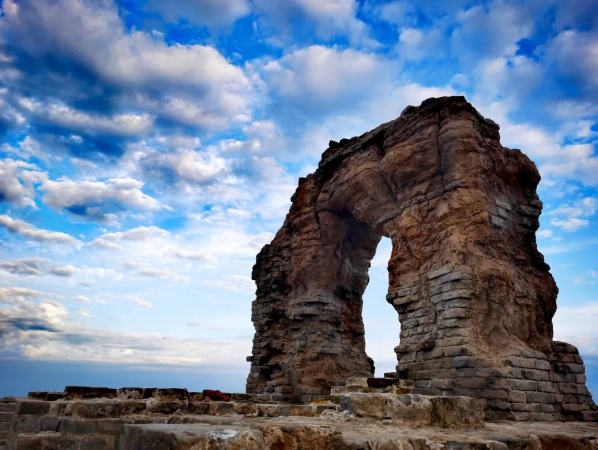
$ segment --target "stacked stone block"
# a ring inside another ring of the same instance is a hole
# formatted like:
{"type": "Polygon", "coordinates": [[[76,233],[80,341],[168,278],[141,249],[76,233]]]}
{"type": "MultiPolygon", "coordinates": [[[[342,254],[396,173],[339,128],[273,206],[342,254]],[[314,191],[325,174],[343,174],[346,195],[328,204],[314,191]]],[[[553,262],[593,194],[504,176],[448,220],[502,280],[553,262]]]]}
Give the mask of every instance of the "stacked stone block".
{"type": "Polygon", "coordinates": [[[4,450],[9,428],[11,423],[15,407],[16,401],[16,397],[4,397],[0,399],[0,450],[4,450]]]}
{"type": "Polygon", "coordinates": [[[369,393],[349,391],[329,397],[334,402],[305,405],[252,403],[256,396],[248,394],[225,394],[219,391],[188,392],[184,389],[131,388],[112,389],[72,387],[62,392],[34,392],[31,397],[56,400],[17,399],[16,404],[6,399],[2,402],[16,406],[12,419],[6,448],[12,450],[99,450],[246,449],[251,450],[293,448],[315,449],[416,448],[423,450],[452,449],[500,449],[507,448],[547,450],[564,449],[596,449],[596,426],[589,424],[516,424],[510,423],[484,424],[484,400],[465,397],[433,397],[396,391],[410,388],[412,383],[406,381],[370,378],[349,380],[352,387],[359,386],[369,393]]]}

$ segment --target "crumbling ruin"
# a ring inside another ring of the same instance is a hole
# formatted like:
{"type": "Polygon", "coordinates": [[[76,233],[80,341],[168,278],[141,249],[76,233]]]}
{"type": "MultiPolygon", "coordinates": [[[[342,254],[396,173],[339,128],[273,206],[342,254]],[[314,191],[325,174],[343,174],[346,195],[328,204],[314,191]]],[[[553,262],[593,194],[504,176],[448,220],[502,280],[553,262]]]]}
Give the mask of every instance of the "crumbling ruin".
{"type": "Polygon", "coordinates": [[[276,238],[259,253],[253,274],[258,287],[252,318],[256,328],[246,393],[189,392],[185,389],[68,387],[61,392],[30,392],[27,398],[0,398],[0,450],[101,450],[266,449],[361,450],[366,448],[439,450],[522,449],[598,449],[598,413],[585,384],[584,364],[574,346],[552,341],[552,318],[555,312],[557,287],[534,241],[542,206],[535,192],[540,178],[534,164],[519,151],[502,148],[496,123],[482,117],[462,96],[427,100],[418,108],[408,107],[399,118],[357,138],[330,144],[316,173],[300,180],[290,212],[276,238]],[[371,360],[366,355],[361,309],[369,265],[382,235],[392,239],[387,300],[396,308],[401,324],[397,372],[373,379],[371,360]]]}
{"type": "Polygon", "coordinates": [[[586,387],[583,362],[574,346],[553,341],[552,318],[556,310],[557,287],[542,254],[537,251],[535,234],[542,205],[535,191],[541,177],[535,165],[521,151],[504,148],[499,141],[499,125],[484,117],[462,97],[429,98],[418,107],[408,106],[399,117],[361,136],[330,143],[315,173],[300,179],[287,218],[271,243],[260,251],[253,272],[258,294],[252,305],[252,319],[256,329],[246,389],[248,393],[278,393],[290,397],[330,393],[331,387],[344,384],[347,377],[373,377],[365,350],[362,296],[368,283],[368,269],[382,235],[392,240],[387,301],[396,309],[401,324],[400,343],[395,349],[398,358],[397,377],[415,381],[415,392],[445,396],[460,395],[488,399],[487,418],[517,420],[595,420],[597,410],[586,387]]]}

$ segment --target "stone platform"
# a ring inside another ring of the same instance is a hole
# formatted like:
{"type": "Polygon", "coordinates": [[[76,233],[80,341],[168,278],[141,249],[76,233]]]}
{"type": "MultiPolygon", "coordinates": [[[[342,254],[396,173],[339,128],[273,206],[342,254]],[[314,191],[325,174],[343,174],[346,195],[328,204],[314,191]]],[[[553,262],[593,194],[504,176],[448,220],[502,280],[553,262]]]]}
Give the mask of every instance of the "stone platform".
{"type": "Polygon", "coordinates": [[[143,450],[260,449],[401,449],[407,450],[448,449],[517,449],[521,450],[598,449],[598,423],[569,422],[565,423],[509,422],[486,423],[484,419],[485,400],[468,397],[428,396],[412,393],[412,382],[402,380],[353,378],[348,380],[345,386],[336,387],[334,395],[320,396],[305,404],[288,403],[273,395],[228,394],[217,391],[189,392],[185,389],[127,388],[115,389],[79,387],[68,387],[62,392],[31,392],[28,398],[9,398],[0,400],[5,412],[11,418],[4,450],[143,450]]]}

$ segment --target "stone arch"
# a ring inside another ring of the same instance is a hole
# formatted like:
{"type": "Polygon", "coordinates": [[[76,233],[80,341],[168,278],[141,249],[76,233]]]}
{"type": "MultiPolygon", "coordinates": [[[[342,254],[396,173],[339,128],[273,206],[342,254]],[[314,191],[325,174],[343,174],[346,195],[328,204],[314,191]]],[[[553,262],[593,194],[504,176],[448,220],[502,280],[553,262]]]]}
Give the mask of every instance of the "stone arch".
{"type": "Polygon", "coordinates": [[[419,392],[443,395],[468,395],[488,399],[490,416],[519,419],[515,405],[521,402],[547,405],[542,412],[538,405],[535,420],[550,420],[541,414],[567,414],[563,406],[551,413],[549,405],[571,401],[593,406],[583,378],[570,375],[584,369],[575,347],[552,341],[552,318],[556,310],[557,286],[536,246],[535,235],[542,206],[535,191],[540,177],[535,165],[518,150],[506,149],[500,145],[498,125],[480,115],[462,96],[427,100],[419,107],[407,107],[400,117],[359,137],[330,143],[315,173],[300,179],[284,224],[272,241],[259,252],[252,276],[258,286],[251,310],[255,331],[247,393],[273,393],[286,398],[325,394],[351,376],[373,376],[366,357],[361,298],[369,280],[367,271],[382,235],[392,240],[387,301],[393,305],[401,323],[400,345],[396,346],[398,376],[414,380],[419,392]],[[576,398],[558,398],[562,385],[576,382],[576,398]],[[533,383],[538,392],[527,392],[533,383]]]}

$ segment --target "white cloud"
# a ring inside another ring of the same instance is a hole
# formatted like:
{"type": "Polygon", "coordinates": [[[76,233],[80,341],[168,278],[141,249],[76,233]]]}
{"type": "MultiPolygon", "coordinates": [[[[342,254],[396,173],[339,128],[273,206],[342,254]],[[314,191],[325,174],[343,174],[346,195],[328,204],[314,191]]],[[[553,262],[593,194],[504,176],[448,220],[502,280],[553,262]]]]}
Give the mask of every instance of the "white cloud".
{"type": "Polygon", "coordinates": [[[216,264],[217,260],[214,256],[206,252],[198,251],[192,251],[181,249],[169,249],[166,254],[171,254],[177,258],[189,260],[206,264],[216,264]]]}
{"type": "Polygon", "coordinates": [[[35,185],[47,179],[47,174],[39,169],[36,165],[8,158],[6,159],[0,159],[0,199],[20,206],[25,206],[36,207],[35,200],[35,185]]]}
{"type": "Polygon", "coordinates": [[[97,238],[88,245],[91,245],[99,248],[108,249],[112,249],[119,250],[123,249],[123,246],[116,244],[113,243],[105,239],[101,238],[97,238]]]}
{"type": "Polygon", "coordinates": [[[130,178],[113,178],[106,181],[83,180],[79,181],[63,178],[56,181],[48,180],[43,183],[44,194],[43,199],[45,203],[59,210],[67,210],[75,214],[100,222],[113,222],[116,216],[114,212],[121,213],[133,209],[143,211],[154,211],[167,207],[154,198],[142,192],[143,182],[130,178]]]}
{"type": "MultiPolygon", "coordinates": [[[[441,29],[434,29],[427,31],[423,31],[419,29],[409,27],[405,27],[400,30],[398,43],[395,50],[399,58],[413,60],[420,60],[434,55],[429,52],[432,48],[438,48],[440,42],[443,37],[441,29]]],[[[436,56],[442,56],[442,53],[436,56]]]]}
{"type": "Polygon", "coordinates": [[[79,246],[81,243],[71,235],[61,232],[55,232],[37,228],[34,226],[24,221],[16,219],[16,220],[7,215],[0,215],[0,227],[3,227],[9,231],[25,238],[37,241],[70,245],[79,246]]]}
{"type": "Polygon", "coordinates": [[[99,115],[94,116],[87,113],[75,110],[63,104],[57,103],[50,103],[46,104],[27,98],[19,98],[17,101],[23,109],[34,115],[49,121],[56,125],[64,127],[74,132],[90,132],[106,134],[113,136],[130,137],[135,137],[148,132],[153,125],[153,118],[146,114],[138,114],[128,113],[111,116],[99,115]]]}
{"type": "Polygon", "coordinates": [[[553,219],[550,221],[551,225],[558,227],[565,231],[574,232],[589,225],[589,220],[584,219],[572,218],[566,219],[553,219]]]}
{"type": "Polygon", "coordinates": [[[187,326],[192,327],[198,327],[202,326],[202,322],[195,318],[194,318],[187,322],[187,326]]]}
{"type": "Polygon", "coordinates": [[[412,9],[411,5],[402,1],[395,1],[376,6],[374,14],[381,19],[388,22],[396,24],[402,24],[406,20],[406,16],[408,12],[412,9]]]}
{"type": "Polygon", "coordinates": [[[84,303],[91,303],[92,301],[91,299],[85,296],[81,295],[76,295],[78,296],[73,297],[76,301],[84,303]]]}
{"type": "MultiPolygon", "coordinates": [[[[94,241],[147,241],[156,238],[168,238],[172,234],[168,231],[154,225],[150,226],[142,226],[130,229],[124,232],[119,232],[107,233],[102,235],[94,241]]],[[[99,246],[105,245],[103,243],[99,246]]],[[[111,246],[106,248],[112,248],[111,246]]]]}
{"type": "Polygon", "coordinates": [[[46,295],[44,292],[27,288],[17,287],[0,287],[0,300],[6,303],[10,304],[18,301],[22,301],[27,298],[34,298],[46,295]]]}
{"type": "Polygon", "coordinates": [[[598,93],[598,81],[595,76],[598,71],[598,33],[594,32],[585,32],[571,29],[563,31],[555,37],[549,45],[548,52],[548,61],[558,61],[559,70],[563,73],[570,75],[576,78],[582,88],[587,92],[598,93]]]}
{"type": "Polygon", "coordinates": [[[542,230],[537,232],[536,234],[538,237],[545,238],[551,237],[553,234],[553,232],[551,230],[547,229],[546,230],[542,230]]]}
{"type": "Polygon", "coordinates": [[[249,245],[254,249],[259,251],[265,245],[271,243],[275,236],[274,233],[268,232],[263,232],[256,236],[255,236],[250,240],[249,245]]]}
{"type": "Polygon", "coordinates": [[[563,204],[555,209],[549,211],[547,215],[554,216],[558,216],[565,215],[571,217],[588,217],[594,215],[598,210],[598,198],[590,197],[586,197],[571,204],[563,204]]]}
{"type": "Polygon", "coordinates": [[[123,297],[125,300],[133,304],[134,305],[144,309],[149,309],[153,308],[153,305],[149,302],[141,298],[134,296],[129,296],[131,295],[123,297]]]}
{"type": "Polygon", "coordinates": [[[188,281],[189,277],[180,275],[166,270],[157,268],[150,265],[150,264],[133,261],[126,261],[122,264],[128,268],[134,270],[137,275],[153,278],[168,279],[179,281],[188,281]]]}
{"type": "Polygon", "coordinates": [[[555,340],[560,340],[569,342],[578,347],[582,353],[594,356],[598,356],[598,329],[595,324],[598,323],[598,302],[588,302],[580,305],[570,306],[560,305],[554,318],[555,340]]]}
{"type": "Polygon", "coordinates": [[[514,56],[518,49],[517,42],[531,34],[534,30],[535,20],[532,9],[508,2],[498,0],[491,3],[491,7],[479,4],[458,12],[456,16],[458,25],[451,34],[450,43],[454,54],[458,54],[460,58],[465,61],[468,59],[475,60],[482,54],[487,58],[506,56],[514,56]]]}
{"type": "Polygon", "coordinates": [[[549,211],[547,215],[555,217],[550,222],[553,226],[557,226],[565,231],[574,232],[589,225],[590,221],[588,219],[584,219],[581,217],[589,217],[595,214],[598,209],[598,199],[591,197],[587,197],[570,204],[562,204],[557,208],[549,211]],[[557,218],[560,216],[567,216],[564,218],[557,218]]]}
{"type": "MultiPolygon", "coordinates": [[[[272,2],[268,0],[254,0],[255,9],[272,27],[278,31],[276,38],[290,39],[290,30],[300,25],[313,28],[317,36],[326,39],[341,35],[347,36],[354,45],[378,46],[377,42],[371,38],[367,25],[356,17],[359,4],[354,0],[330,0],[326,1],[314,0],[289,0],[285,2],[272,2]]],[[[270,40],[276,42],[275,38],[270,40]]]]}
{"type": "Polygon", "coordinates": [[[65,0],[48,4],[30,1],[16,3],[12,0],[6,0],[3,5],[2,32],[10,42],[16,42],[37,58],[59,54],[72,59],[111,86],[117,85],[123,92],[114,100],[133,109],[145,109],[145,115],[138,116],[130,111],[101,123],[87,117],[83,112],[70,109],[64,118],[60,114],[44,115],[48,120],[69,121],[80,124],[89,123],[103,127],[131,128],[140,126],[145,127],[150,119],[148,115],[158,115],[189,124],[209,128],[227,128],[232,121],[247,121],[249,112],[248,96],[252,88],[241,69],[231,64],[213,47],[202,45],[169,45],[158,35],[152,36],[142,31],[126,29],[119,15],[117,5],[111,1],[86,2],[79,0],[65,0]],[[155,96],[158,85],[160,95],[155,96]]]}
{"type": "Polygon", "coordinates": [[[43,259],[39,258],[23,258],[10,261],[0,261],[0,270],[11,273],[17,275],[33,276],[37,276],[41,274],[41,267],[44,261],[43,259]]]}
{"type": "Polygon", "coordinates": [[[218,288],[235,292],[250,292],[252,293],[255,289],[255,284],[251,277],[243,275],[226,275],[219,279],[215,280],[205,281],[204,284],[208,286],[218,287],[218,288]]]}
{"type": "Polygon", "coordinates": [[[343,109],[358,110],[364,102],[389,90],[391,86],[391,80],[397,69],[389,61],[376,54],[347,49],[317,45],[293,51],[278,60],[267,62],[261,69],[265,81],[275,101],[282,102],[281,106],[297,111],[314,120],[332,112],[337,112],[343,109]]]}
{"type": "Polygon", "coordinates": [[[584,144],[570,143],[567,135],[560,130],[551,133],[538,126],[527,123],[515,123],[507,117],[509,111],[515,108],[515,104],[511,101],[507,102],[497,101],[487,102],[474,96],[473,102],[484,115],[491,118],[501,125],[501,141],[503,145],[513,148],[519,148],[531,159],[537,164],[545,185],[553,186],[557,183],[561,184],[568,180],[576,180],[588,186],[598,185],[598,158],[591,144],[584,144]]]}
{"type": "Polygon", "coordinates": [[[598,284],[598,272],[594,271],[587,271],[585,276],[580,276],[572,278],[572,283],[576,285],[594,285],[598,284]]]}
{"type": "Polygon", "coordinates": [[[92,317],[90,313],[87,310],[81,309],[76,313],[82,317],[88,318],[92,317]]]}
{"type": "Polygon", "coordinates": [[[158,0],[150,0],[146,8],[158,11],[166,21],[175,23],[180,19],[188,20],[200,24],[214,27],[231,25],[238,19],[243,17],[250,13],[251,5],[248,0],[179,0],[175,2],[166,2],[158,0]]]}
{"type": "Polygon", "coordinates": [[[70,265],[65,265],[67,266],[56,267],[52,267],[48,269],[48,273],[58,276],[65,277],[71,277],[75,275],[77,271],[77,270],[74,266],[70,265]]]}
{"type": "Polygon", "coordinates": [[[167,182],[176,182],[200,184],[210,184],[216,182],[229,175],[229,170],[227,161],[213,152],[207,152],[185,149],[180,149],[170,152],[148,152],[137,155],[138,158],[137,163],[143,168],[147,175],[156,175],[162,178],[167,182]]]}

